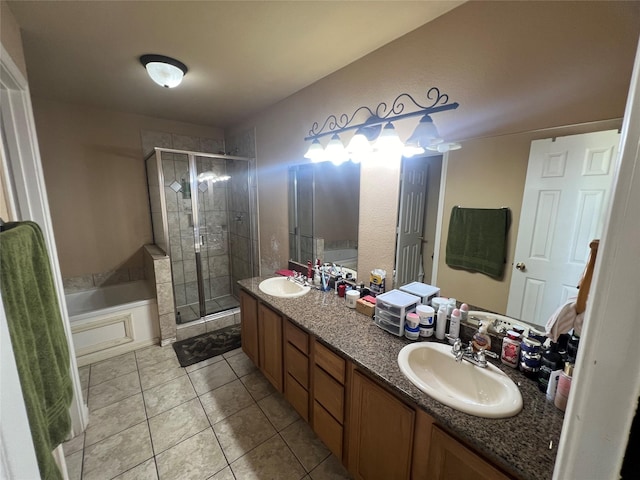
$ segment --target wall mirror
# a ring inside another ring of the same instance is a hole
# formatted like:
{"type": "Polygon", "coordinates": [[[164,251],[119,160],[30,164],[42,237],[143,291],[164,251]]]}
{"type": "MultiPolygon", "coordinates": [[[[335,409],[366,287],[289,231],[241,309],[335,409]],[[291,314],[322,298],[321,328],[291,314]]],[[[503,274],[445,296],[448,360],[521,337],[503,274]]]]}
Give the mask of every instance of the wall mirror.
{"type": "MultiPolygon", "coordinates": [[[[472,140],[464,143],[463,149],[447,154],[443,166],[445,182],[442,186],[439,240],[435,239],[436,279],[430,283],[430,253],[428,239],[432,237],[425,232],[421,270],[425,274],[422,281],[440,286],[443,295],[454,297],[465,302],[536,325],[544,325],[554,310],[577,292],[576,287],[589,256],[589,242],[601,234],[609,195],[603,188],[593,186],[597,177],[609,176],[609,184],[616,164],[618,140],[609,138],[602,147],[591,143],[580,152],[574,168],[588,177],[589,184],[569,192],[565,190],[574,186],[572,182],[558,176],[559,186],[543,187],[547,191],[557,191],[558,195],[538,195],[542,202],[538,207],[552,207],[536,221],[542,222],[542,228],[531,230],[537,219],[535,213],[521,213],[533,142],[545,142],[550,148],[547,158],[555,161],[563,157],[565,149],[560,140],[566,139],[572,141],[584,136],[595,136],[606,130],[615,135],[620,121],[607,121],[581,126],[575,126],[497,137],[472,140]],[[505,274],[499,279],[448,267],[445,262],[445,252],[451,208],[456,205],[481,208],[498,208],[508,205],[513,216],[508,235],[505,274]],[[554,286],[539,275],[534,264],[536,258],[556,272],[551,275],[559,279],[560,272],[569,273],[565,280],[554,286]],[[524,253],[516,252],[522,218],[530,223],[528,236],[534,241],[524,253]],[[518,279],[522,280],[520,298],[514,304],[512,286],[518,279]],[[568,240],[563,250],[550,246],[559,238],[568,240]],[[576,206],[567,208],[563,203],[569,196],[573,197],[576,206]],[[525,271],[516,268],[516,263],[526,263],[525,271]],[[558,205],[551,205],[553,198],[563,199],[558,205]],[[554,291],[550,298],[544,289],[554,291]]],[[[421,277],[400,278],[401,262],[412,256],[401,254],[402,246],[398,243],[396,255],[397,286],[421,277]]],[[[399,204],[399,219],[403,216],[402,193],[399,204]]],[[[403,170],[409,166],[409,159],[403,159],[403,170]]]]}
{"type": "Polygon", "coordinates": [[[358,226],[360,187],[360,165],[349,162],[338,165],[327,162],[296,165],[289,168],[288,189],[289,247],[289,258],[302,264],[319,259],[323,262],[333,263],[355,270],[357,265],[358,226]]]}

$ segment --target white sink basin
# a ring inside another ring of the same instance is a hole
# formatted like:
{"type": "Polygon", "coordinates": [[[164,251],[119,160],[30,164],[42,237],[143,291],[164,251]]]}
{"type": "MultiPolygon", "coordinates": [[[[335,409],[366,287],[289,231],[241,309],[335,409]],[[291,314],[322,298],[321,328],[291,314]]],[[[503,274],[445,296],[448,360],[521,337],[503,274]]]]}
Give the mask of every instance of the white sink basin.
{"type": "Polygon", "coordinates": [[[270,278],[263,281],[259,284],[259,289],[266,294],[282,298],[295,298],[304,295],[310,291],[310,286],[303,286],[290,280],[286,277],[273,277],[275,278],[270,278]]]}
{"type": "Polygon", "coordinates": [[[430,342],[420,342],[406,345],[398,354],[398,363],[401,371],[415,386],[436,400],[457,410],[476,416],[488,418],[501,418],[513,416],[522,410],[522,397],[515,383],[494,365],[488,364],[486,368],[480,368],[466,361],[456,362],[449,345],[430,342]]]}

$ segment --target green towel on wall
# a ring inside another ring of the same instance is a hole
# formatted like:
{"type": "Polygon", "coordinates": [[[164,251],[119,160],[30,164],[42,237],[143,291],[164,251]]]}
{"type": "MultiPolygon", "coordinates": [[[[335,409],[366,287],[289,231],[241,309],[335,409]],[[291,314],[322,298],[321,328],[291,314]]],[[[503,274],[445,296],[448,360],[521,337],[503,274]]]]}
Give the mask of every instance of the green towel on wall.
{"type": "Polygon", "coordinates": [[[507,234],[510,222],[509,212],[508,208],[492,209],[468,208],[453,207],[451,214],[446,251],[446,263],[450,266],[479,272],[495,278],[502,277],[506,260],[506,250],[507,234]]]}
{"type": "Polygon", "coordinates": [[[0,288],[18,372],[37,459],[42,479],[62,479],[61,474],[50,452],[64,441],[71,428],[69,412],[73,391],[69,370],[70,366],[69,352],[43,235],[38,225],[32,222],[21,222],[6,224],[0,236],[0,288]]]}

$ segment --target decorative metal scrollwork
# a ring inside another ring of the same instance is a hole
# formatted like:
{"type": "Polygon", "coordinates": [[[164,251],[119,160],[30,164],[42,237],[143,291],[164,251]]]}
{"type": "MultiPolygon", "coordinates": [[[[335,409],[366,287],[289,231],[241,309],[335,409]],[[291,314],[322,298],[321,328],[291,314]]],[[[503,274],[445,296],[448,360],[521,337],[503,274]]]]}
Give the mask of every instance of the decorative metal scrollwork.
{"type": "Polygon", "coordinates": [[[458,103],[449,103],[449,96],[440,92],[437,87],[431,87],[428,91],[426,97],[432,103],[423,105],[417,101],[409,93],[403,93],[397,96],[393,101],[390,108],[386,102],[380,102],[374,110],[366,106],[360,106],[350,115],[343,113],[338,117],[332,114],[325,120],[321,127],[318,122],[314,122],[305,140],[315,139],[320,137],[366,126],[377,125],[399,119],[428,114],[455,109],[459,106],[458,103]],[[419,109],[414,111],[405,113],[405,98],[410,100],[413,105],[419,109]],[[368,118],[363,122],[355,124],[354,119],[363,111],[368,112],[368,118]]]}

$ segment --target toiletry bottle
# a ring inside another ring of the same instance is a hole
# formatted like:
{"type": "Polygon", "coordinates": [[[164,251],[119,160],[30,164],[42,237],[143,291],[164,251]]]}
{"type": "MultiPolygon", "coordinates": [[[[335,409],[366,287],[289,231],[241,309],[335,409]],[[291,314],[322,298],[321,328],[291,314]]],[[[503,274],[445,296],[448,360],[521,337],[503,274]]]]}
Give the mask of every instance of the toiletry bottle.
{"type": "Polygon", "coordinates": [[[447,313],[447,308],[446,304],[442,303],[439,308],[436,319],[436,331],[435,335],[437,339],[442,340],[445,338],[446,326],[447,322],[447,318],[446,311],[447,313]]]}
{"type": "Polygon", "coordinates": [[[456,308],[457,303],[455,298],[449,298],[447,305],[447,316],[450,318],[454,309],[456,308]]]}
{"type": "Polygon", "coordinates": [[[567,362],[575,364],[580,337],[573,331],[567,343],[567,362]]]}
{"type": "Polygon", "coordinates": [[[487,327],[484,323],[480,323],[478,330],[473,336],[471,344],[474,351],[477,352],[483,350],[491,350],[491,339],[487,332],[487,327]]]}
{"type": "Polygon", "coordinates": [[[466,321],[468,318],[469,307],[468,304],[464,303],[462,303],[460,307],[461,319],[462,321],[466,321]]]}
{"type": "Polygon", "coordinates": [[[501,355],[501,363],[517,369],[520,355],[520,336],[518,332],[509,330],[503,340],[501,355]]]}
{"type": "Polygon", "coordinates": [[[549,347],[542,354],[540,369],[538,373],[538,386],[541,391],[547,393],[551,376],[556,371],[561,370],[563,366],[562,357],[557,351],[557,344],[552,342],[549,347]]]}
{"type": "Polygon", "coordinates": [[[554,405],[561,410],[565,411],[566,409],[568,398],[570,391],[574,366],[574,364],[567,362],[562,373],[560,375],[558,382],[557,389],[554,401],[554,405]]]}
{"type": "Polygon", "coordinates": [[[452,311],[448,334],[449,336],[449,343],[454,344],[455,339],[459,338],[460,327],[461,315],[459,309],[456,308],[452,311]]]}

